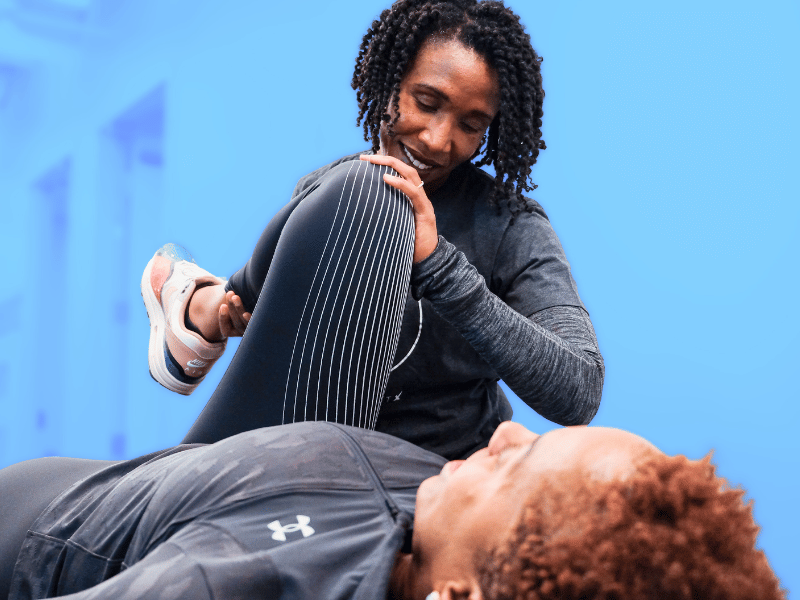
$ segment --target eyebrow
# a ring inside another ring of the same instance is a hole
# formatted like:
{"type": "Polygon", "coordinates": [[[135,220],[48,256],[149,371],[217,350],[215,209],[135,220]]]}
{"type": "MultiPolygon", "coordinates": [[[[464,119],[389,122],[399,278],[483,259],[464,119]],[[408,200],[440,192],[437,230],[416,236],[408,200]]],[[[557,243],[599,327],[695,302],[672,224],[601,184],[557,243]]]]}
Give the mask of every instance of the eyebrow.
{"type": "MultiPolygon", "coordinates": [[[[416,83],[415,86],[422,88],[432,93],[449,102],[450,100],[449,96],[445,93],[432,85],[424,83],[416,83]]],[[[471,116],[475,116],[483,118],[490,122],[492,121],[494,117],[480,110],[476,109],[467,113],[471,116]]]]}

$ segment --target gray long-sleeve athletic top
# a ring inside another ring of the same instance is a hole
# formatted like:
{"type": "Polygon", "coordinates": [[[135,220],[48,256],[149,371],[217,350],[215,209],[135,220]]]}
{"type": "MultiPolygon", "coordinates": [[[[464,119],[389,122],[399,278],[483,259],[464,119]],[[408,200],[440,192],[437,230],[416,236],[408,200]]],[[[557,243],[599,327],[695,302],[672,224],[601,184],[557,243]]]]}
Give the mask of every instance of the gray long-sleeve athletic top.
{"type": "Polygon", "coordinates": [[[521,399],[543,416],[561,425],[587,424],[594,417],[600,402],[605,368],[590,319],[578,295],[577,288],[559,241],[542,207],[531,200],[532,210],[512,218],[509,209],[492,207],[487,201],[495,180],[468,162],[456,169],[444,185],[429,196],[434,207],[440,241],[432,255],[412,268],[412,296],[407,303],[396,361],[402,361],[417,338],[421,306],[423,327],[415,348],[390,378],[376,429],[410,440],[451,459],[466,456],[486,445],[498,423],[511,417],[510,406],[497,382],[502,378],[521,399]]]}
{"type": "Polygon", "coordinates": [[[510,307],[489,290],[480,274],[452,244],[440,237],[436,251],[415,268],[414,297],[430,299],[436,311],[450,323],[497,372],[500,377],[527,403],[543,416],[557,423],[567,425],[588,423],[596,413],[602,389],[604,366],[598,350],[592,326],[585,311],[577,307],[561,306],[546,308],[527,319],[510,307]]]}

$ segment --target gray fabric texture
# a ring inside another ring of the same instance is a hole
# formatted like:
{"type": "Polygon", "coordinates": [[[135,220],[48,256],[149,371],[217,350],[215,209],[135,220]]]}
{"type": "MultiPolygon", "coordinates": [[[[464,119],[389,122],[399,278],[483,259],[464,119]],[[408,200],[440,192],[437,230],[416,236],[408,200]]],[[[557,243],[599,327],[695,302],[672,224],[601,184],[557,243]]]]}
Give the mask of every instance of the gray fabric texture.
{"type": "Polygon", "coordinates": [[[435,310],[460,332],[486,362],[492,365],[503,380],[529,405],[546,418],[562,425],[586,424],[593,418],[599,406],[604,374],[604,365],[588,315],[581,307],[557,306],[544,309],[526,319],[489,291],[483,278],[460,251],[440,236],[436,251],[412,268],[412,290],[414,297],[430,299],[435,310]]]}

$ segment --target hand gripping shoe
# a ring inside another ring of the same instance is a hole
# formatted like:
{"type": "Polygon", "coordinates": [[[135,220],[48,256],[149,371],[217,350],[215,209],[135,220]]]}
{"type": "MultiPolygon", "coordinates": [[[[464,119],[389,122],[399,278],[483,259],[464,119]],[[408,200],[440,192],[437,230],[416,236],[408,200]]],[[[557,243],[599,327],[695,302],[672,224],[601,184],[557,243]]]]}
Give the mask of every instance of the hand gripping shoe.
{"type": "Polygon", "coordinates": [[[145,268],[141,283],[141,291],[151,326],[148,357],[150,374],[160,384],[170,390],[185,395],[191,394],[225,350],[226,341],[210,343],[197,333],[186,328],[185,315],[188,304],[195,290],[205,285],[225,283],[225,279],[214,276],[198,266],[190,254],[183,247],[173,244],[167,244],[156,252],[145,268]]]}

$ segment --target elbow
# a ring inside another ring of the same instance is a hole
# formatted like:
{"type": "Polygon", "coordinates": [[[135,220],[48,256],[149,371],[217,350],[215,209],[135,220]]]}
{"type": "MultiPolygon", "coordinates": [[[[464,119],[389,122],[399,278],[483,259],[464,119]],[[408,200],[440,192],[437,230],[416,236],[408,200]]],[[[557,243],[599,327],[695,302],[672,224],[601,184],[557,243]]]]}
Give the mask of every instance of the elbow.
{"type": "Polygon", "coordinates": [[[596,358],[580,375],[577,387],[567,405],[573,408],[565,416],[565,421],[561,425],[586,425],[590,423],[597,413],[601,402],[604,379],[604,365],[599,353],[596,358]]]}
{"type": "Polygon", "coordinates": [[[528,404],[542,416],[555,423],[565,426],[588,425],[595,416],[600,406],[604,377],[604,365],[602,359],[598,354],[597,360],[585,363],[570,377],[551,387],[550,392],[543,395],[528,404]]]}
{"type": "Polygon", "coordinates": [[[591,389],[582,394],[580,397],[573,397],[568,405],[573,409],[559,417],[562,417],[555,421],[560,425],[567,426],[588,425],[594,418],[600,406],[602,391],[602,382],[597,389],[591,389]]]}
{"type": "Polygon", "coordinates": [[[601,397],[600,393],[595,394],[588,394],[579,399],[573,399],[569,406],[572,410],[555,415],[550,420],[562,426],[569,426],[588,425],[592,420],[599,409],[601,397]]]}

